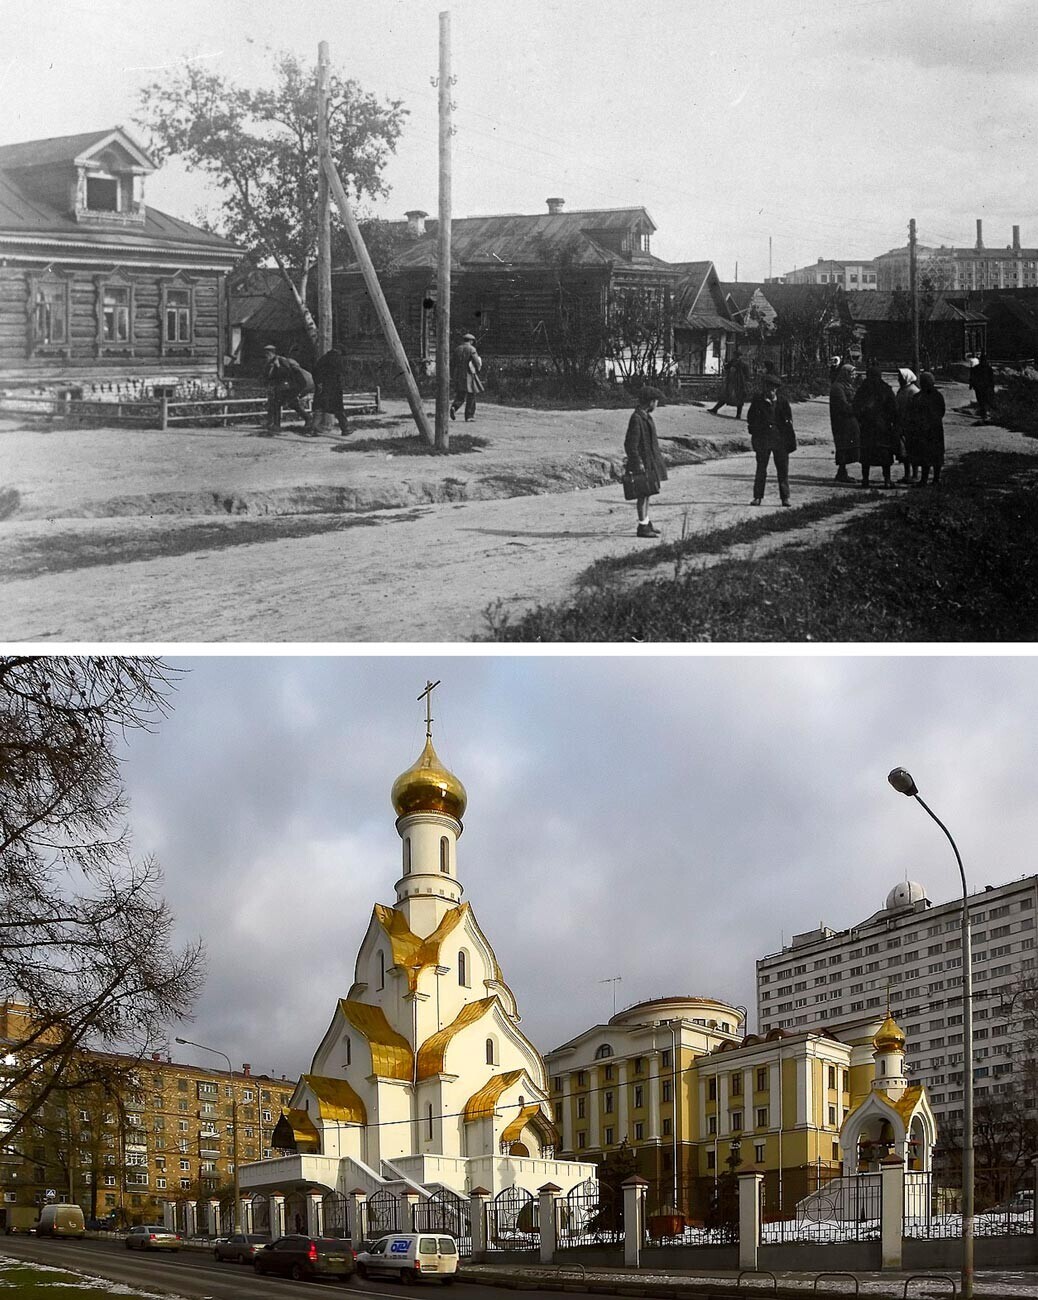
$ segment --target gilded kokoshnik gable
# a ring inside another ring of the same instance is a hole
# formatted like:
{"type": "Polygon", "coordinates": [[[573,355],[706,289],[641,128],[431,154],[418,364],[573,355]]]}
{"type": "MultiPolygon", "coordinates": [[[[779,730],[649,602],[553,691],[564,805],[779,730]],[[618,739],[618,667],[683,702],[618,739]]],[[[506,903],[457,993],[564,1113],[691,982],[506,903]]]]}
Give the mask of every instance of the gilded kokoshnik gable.
{"type": "Polygon", "coordinates": [[[395,904],[375,904],[357,956],[354,984],[337,1003],[329,1026],[278,1127],[276,1144],[286,1155],[242,1167],[242,1190],[269,1196],[272,1232],[312,1212],[315,1189],[337,1194],[446,1190],[465,1197],[476,1186],[495,1193],[513,1185],[531,1194],[548,1181],[568,1189],[594,1175],[593,1164],[555,1158],[560,1139],[551,1118],[544,1059],[520,1029],[516,999],[468,902],[458,874],[458,847],[468,800],[463,784],[436,755],[429,716],[422,755],[392,785],[392,800],[402,849],[395,904]]]}

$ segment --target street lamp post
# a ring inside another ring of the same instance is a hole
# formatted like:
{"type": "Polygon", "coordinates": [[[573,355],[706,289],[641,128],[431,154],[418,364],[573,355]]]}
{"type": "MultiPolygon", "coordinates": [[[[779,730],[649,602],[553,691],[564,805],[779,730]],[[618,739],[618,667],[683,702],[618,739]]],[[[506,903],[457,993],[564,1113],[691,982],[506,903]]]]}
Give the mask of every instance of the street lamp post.
{"type": "Polygon", "coordinates": [[[242,1211],[239,1166],[237,1096],[230,1059],[227,1054],[211,1047],[179,1037],[174,1040],[180,1045],[189,1045],[222,1057],[226,1060],[232,1089],[232,1161],[234,1168],[234,1184],[235,1214],[234,1229],[235,1233],[242,1233],[242,1211]]]}
{"type": "Polygon", "coordinates": [[[963,1041],[962,1245],[961,1283],[963,1300],[974,1300],[974,1192],[975,1186],[974,1147],[973,1017],[971,932],[967,884],[962,860],[954,840],[947,828],[921,797],[910,773],[903,768],[895,768],[888,775],[888,782],[898,792],[915,799],[945,834],[954,852],[960,875],[963,895],[961,917],[962,951],[963,1041]]]}

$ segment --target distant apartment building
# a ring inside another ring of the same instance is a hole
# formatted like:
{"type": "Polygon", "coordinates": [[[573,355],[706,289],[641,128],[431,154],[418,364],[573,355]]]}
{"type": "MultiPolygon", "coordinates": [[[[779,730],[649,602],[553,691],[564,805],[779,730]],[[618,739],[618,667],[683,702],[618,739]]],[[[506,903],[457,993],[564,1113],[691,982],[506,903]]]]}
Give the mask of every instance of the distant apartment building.
{"type": "MultiPolygon", "coordinates": [[[[967,292],[974,290],[1038,287],[1038,248],[1022,247],[1019,224],[1012,227],[1012,241],[1004,247],[988,247],[984,244],[982,221],[978,219],[975,245],[971,248],[942,245],[938,247],[917,245],[917,264],[920,274],[929,277],[937,288],[947,291],[967,292]]],[[[909,285],[909,249],[907,245],[882,254],[874,259],[880,290],[908,289],[909,285]]]]}
{"type": "MultiPolygon", "coordinates": [[[[233,1102],[237,1100],[239,1163],[272,1155],[272,1132],[283,1108],[288,1106],[294,1081],[253,1074],[248,1063],[232,1073],[179,1063],[158,1052],[145,1059],[101,1053],[81,1054],[105,1066],[117,1085],[111,1093],[90,1086],[77,1094],[65,1094],[39,1112],[37,1119],[0,1153],[0,1229],[29,1227],[49,1199],[79,1202],[88,1218],[115,1216],[119,1224],[167,1220],[188,1233],[231,1226],[227,1193],[233,1181],[233,1102]],[[225,1204],[222,1213],[217,1208],[220,1193],[225,1204]]],[[[27,1007],[0,1002],[0,1060],[15,1064],[31,1018],[27,1007]]],[[[0,1123],[18,1108],[17,1096],[3,1103],[0,1123]]]]}
{"type": "MultiPolygon", "coordinates": [[[[907,1061],[911,1078],[927,1085],[936,1120],[961,1117],[963,1074],[961,900],[933,905],[919,883],[905,881],[891,890],[883,908],[852,927],[838,931],[823,926],[794,936],[788,946],[757,961],[758,1024],[762,1036],[778,1028],[796,1032],[827,1030],[852,1041],[859,1028],[890,1007],[908,1038],[907,1061]]],[[[1038,908],[1038,875],[986,889],[968,899],[972,929],[975,1089],[977,1098],[1005,1090],[1015,1070],[1022,1066],[1024,1035],[1007,1000],[1015,983],[1035,974],[1035,919],[1038,908]]]]}
{"type": "Polygon", "coordinates": [[[768,283],[829,285],[838,284],[847,291],[877,289],[877,274],[874,262],[865,260],[850,261],[819,258],[816,263],[787,272],[780,276],[772,278],[768,283]]]}

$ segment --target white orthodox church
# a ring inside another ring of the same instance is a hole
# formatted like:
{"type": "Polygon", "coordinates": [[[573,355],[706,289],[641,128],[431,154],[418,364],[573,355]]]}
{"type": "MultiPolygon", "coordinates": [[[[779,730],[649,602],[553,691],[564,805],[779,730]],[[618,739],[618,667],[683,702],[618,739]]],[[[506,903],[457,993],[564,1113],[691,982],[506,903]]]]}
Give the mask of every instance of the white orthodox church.
{"type": "Polygon", "coordinates": [[[549,1181],[567,1190],[595,1174],[592,1164],[554,1159],[558,1137],[552,1121],[544,1060],[520,1029],[516,999],[464,894],[458,870],[458,851],[467,799],[463,784],[441,762],[434,749],[427,710],[426,743],[417,761],[397,778],[391,791],[402,858],[394,905],[376,904],[358,953],[353,984],[336,1005],[327,1030],[274,1131],[274,1148],[289,1153],[240,1168],[242,1196],[258,1194],[269,1200],[272,1231],[287,1229],[294,1219],[312,1226],[317,1200],[325,1193],[372,1195],[384,1190],[424,1198],[443,1188],[464,1197],[479,1187],[492,1195],[512,1186],[533,1194],[549,1181]]]}

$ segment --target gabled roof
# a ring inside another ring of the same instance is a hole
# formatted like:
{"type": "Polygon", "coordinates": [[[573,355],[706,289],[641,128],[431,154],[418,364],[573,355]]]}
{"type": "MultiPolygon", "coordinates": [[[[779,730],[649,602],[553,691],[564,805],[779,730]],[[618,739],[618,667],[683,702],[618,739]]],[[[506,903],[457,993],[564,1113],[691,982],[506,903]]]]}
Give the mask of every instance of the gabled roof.
{"type": "MultiPolygon", "coordinates": [[[[643,207],[530,214],[507,214],[453,219],[451,229],[452,265],[459,268],[484,266],[496,269],[509,265],[543,265],[554,255],[566,254],[575,265],[604,266],[628,260],[599,241],[638,225],[655,232],[656,225],[643,207]]],[[[437,248],[435,234],[428,233],[390,260],[389,270],[436,266],[437,248]]],[[[667,264],[654,257],[642,255],[634,261],[634,265],[667,268],[667,264]]]]}
{"type": "Polygon", "coordinates": [[[707,260],[672,264],[684,273],[675,288],[674,322],[696,330],[722,330],[739,333],[743,331],[742,324],[730,318],[725,309],[725,297],[712,262],[707,260]]]}
{"type": "Polygon", "coordinates": [[[429,1037],[419,1048],[417,1062],[417,1078],[421,1080],[433,1077],[443,1072],[446,1050],[454,1036],[466,1027],[479,1021],[493,1006],[497,1001],[497,997],[491,996],[464,1005],[452,1022],[429,1037]]]}
{"type": "MultiPolygon", "coordinates": [[[[363,1124],[367,1122],[366,1109],[363,1101],[349,1083],[344,1079],[305,1073],[300,1080],[310,1087],[317,1101],[319,1118],[363,1124]]],[[[307,1112],[288,1111],[289,1116],[307,1112]]]]}
{"type": "Polygon", "coordinates": [[[381,1007],[349,999],[340,999],[339,1008],[346,1019],[367,1041],[371,1052],[373,1073],[381,1077],[410,1081],[412,1077],[413,1056],[410,1044],[389,1024],[384,1011],[381,1007]]]}
{"type": "MultiPolygon", "coordinates": [[[[903,322],[909,319],[909,300],[907,292],[855,290],[846,292],[845,299],[846,309],[854,322],[903,322]]],[[[927,313],[924,299],[921,309],[921,317],[932,322],[949,322],[954,321],[983,323],[987,319],[983,314],[965,308],[944,296],[937,296],[927,313]]]]}
{"type": "Polygon", "coordinates": [[[143,148],[121,127],[109,128],[103,130],[49,138],[0,146],[0,169],[17,169],[50,165],[57,162],[76,162],[112,142],[117,142],[136,158],[139,165],[153,171],[156,165],[143,148]]]}
{"type": "Polygon", "coordinates": [[[744,311],[748,308],[756,290],[765,288],[764,282],[721,282],[720,287],[725,296],[734,304],[735,308],[744,311]]]}

